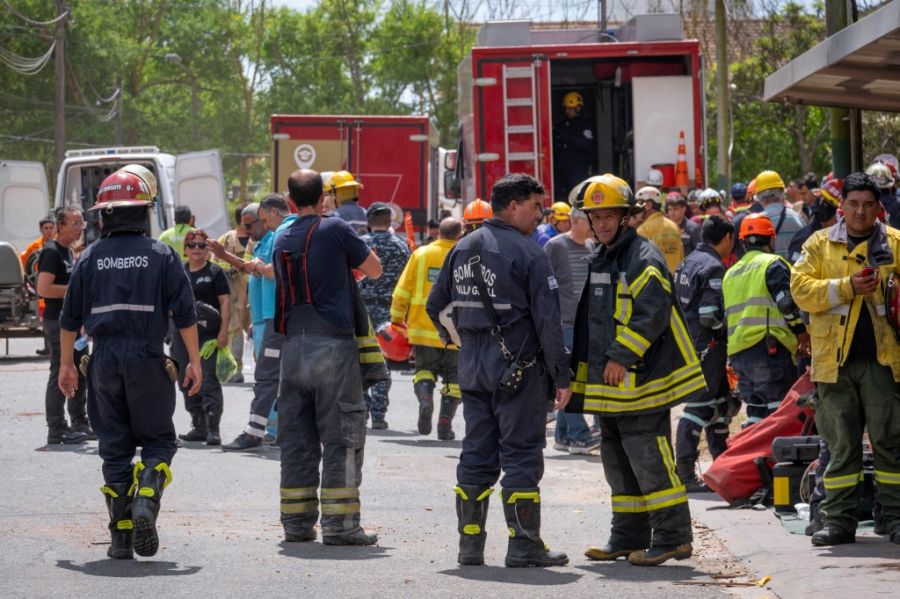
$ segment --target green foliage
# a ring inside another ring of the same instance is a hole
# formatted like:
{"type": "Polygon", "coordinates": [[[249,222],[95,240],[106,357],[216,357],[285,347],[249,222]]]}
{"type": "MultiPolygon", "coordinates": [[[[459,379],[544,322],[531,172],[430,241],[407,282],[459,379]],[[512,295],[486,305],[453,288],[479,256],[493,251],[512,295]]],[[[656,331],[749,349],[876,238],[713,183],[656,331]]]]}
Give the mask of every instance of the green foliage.
{"type": "MultiPolygon", "coordinates": [[[[749,56],[730,65],[730,78],[732,86],[733,147],[732,152],[732,181],[749,181],[761,171],[768,169],[777,170],[785,179],[798,177],[810,170],[820,176],[830,170],[828,143],[828,112],[823,108],[766,102],[762,101],[765,77],[825,38],[825,25],[820,6],[809,12],[802,4],[788,3],[767,18],[749,56]]],[[[717,103],[715,81],[715,64],[712,64],[707,78],[709,141],[708,159],[711,173],[715,173],[716,155],[716,117],[717,103]]]]}
{"type": "MultiPolygon", "coordinates": [[[[444,145],[455,144],[456,65],[474,42],[474,31],[425,0],[323,0],[306,12],[273,6],[266,0],[68,0],[72,12],[66,26],[66,117],[67,149],[89,146],[111,146],[116,142],[114,102],[105,102],[122,79],[122,143],[129,145],[156,145],[173,153],[210,148],[222,149],[226,180],[245,190],[253,183],[268,188],[269,115],[276,113],[305,114],[430,114],[436,117],[444,145]]],[[[53,168],[54,71],[53,60],[37,75],[24,76],[0,63],[0,155],[3,159],[38,160],[53,168]]],[[[30,25],[0,5],[0,46],[27,58],[45,53],[52,42],[53,28],[30,25]]],[[[46,0],[7,0],[14,9],[34,20],[46,21],[55,17],[55,4],[46,0]]]]}

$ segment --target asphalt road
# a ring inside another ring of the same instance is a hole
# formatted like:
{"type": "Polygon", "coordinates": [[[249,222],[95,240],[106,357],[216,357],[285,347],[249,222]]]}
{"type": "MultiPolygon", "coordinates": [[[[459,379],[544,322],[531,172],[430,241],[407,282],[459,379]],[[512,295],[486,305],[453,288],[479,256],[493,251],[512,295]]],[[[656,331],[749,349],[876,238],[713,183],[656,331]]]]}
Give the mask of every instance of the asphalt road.
{"type": "MultiPolygon", "coordinates": [[[[361,597],[383,596],[400,597],[720,597],[736,590],[722,586],[721,581],[753,578],[710,530],[697,523],[694,558],[654,568],[588,561],[582,556],[585,547],[606,541],[610,514],[609,495],[598,456],[576,457],[546,448],[546,474],[542,484],[543,538],[552,547],[570,554],[569,567],[527,570],[503,568],[507,529],[495,498],[487,525],[486,566],[460,568],[456,563],[457,538],[453,490],[460,441],[442,442],[415,433],[417,412],[410,377],[395,374],[387,431],[369,431],[362,487],[363,525],[380,536],[379,545],[368,548],[325,547],[320,543],[284,543],[278,517],[279,453],[276,448],[246,453],[227,453],[198,444],[180,449],[172,466],[174,481],[165,494],[159,519],[161,547],[157,556],[126,561],[107,560],[107,515],[99,488],[102,482],[96,441],[78,447],[47,447],[43,399],[48,367],[47,360],[0,358],[0,458],[4,480],[0,488],[0,570],[3,597],[113,596],[232,597],[266,596],[361,597]]],[[[222,437],[227,443],[243,428],[252,394],[250,385],[226,385],[222,437]]],[[[37,340],[13,340],[11,353],[32,357],[37,340]]],[[[180,433],[188,429],[189,415],[179,405],[175,422],[180,433]]],[[[762,589],[736,588],[746,597],[773,596],[762,589]]],[[[454,422],[458,434],[463,430],[461,409],[454,422]]]]}

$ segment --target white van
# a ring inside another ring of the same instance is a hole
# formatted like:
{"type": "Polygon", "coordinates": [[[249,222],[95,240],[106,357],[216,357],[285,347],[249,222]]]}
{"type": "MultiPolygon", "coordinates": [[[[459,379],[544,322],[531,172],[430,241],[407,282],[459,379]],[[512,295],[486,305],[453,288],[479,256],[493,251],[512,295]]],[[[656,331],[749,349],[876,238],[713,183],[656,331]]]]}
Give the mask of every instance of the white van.
{"type": "MultiPolygon", "coordinates": [[[[151,217],[151,234],[155,239],[164,230],[172,226],[175,205],[189,206],[195,216],[195,225],[207,231],[211,237],[218,237],[229,229],[225,189],[219,152],[214,150],[177,155],[165,153],[153,146],[69,150],[58,175],[53,207],[74,206],[86,211],[94,205],[100,182],[125,164],[140,164],[153,172],[158,179],[159,200],[153,207],[151,217]]],[[[38,221],[48,213],[48,187],[46,173],[42,164],[37,162],[0,161],[0,241],[10,242],[21,251],[39,234],[38,221]]],[[[88,228],[85,233],[87,243],[98,236],[95,213],[86,213],[88,228]]]]}

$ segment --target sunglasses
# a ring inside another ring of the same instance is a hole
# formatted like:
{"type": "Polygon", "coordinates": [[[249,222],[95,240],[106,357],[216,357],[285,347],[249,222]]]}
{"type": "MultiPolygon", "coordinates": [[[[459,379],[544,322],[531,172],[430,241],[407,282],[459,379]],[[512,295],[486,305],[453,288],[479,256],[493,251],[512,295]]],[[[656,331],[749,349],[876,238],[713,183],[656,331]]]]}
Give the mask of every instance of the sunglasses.
{"type": "Polygon", "coordinates": [[[186,243],[185,246],[186,247],[190,249],[206,249],[207,247],[207,243],[203,242],[192,242],[190,243],[186,243]]]}

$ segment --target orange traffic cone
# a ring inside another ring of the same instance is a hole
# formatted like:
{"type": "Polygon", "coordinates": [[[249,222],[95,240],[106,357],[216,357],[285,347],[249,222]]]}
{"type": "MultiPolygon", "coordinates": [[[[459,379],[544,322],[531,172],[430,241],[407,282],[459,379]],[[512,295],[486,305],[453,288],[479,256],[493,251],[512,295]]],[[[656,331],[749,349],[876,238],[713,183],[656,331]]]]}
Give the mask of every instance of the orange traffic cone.
{"type": "Polygon", "coordinates": [[[684,131],[679,131],[679,141],[677,153],[677,157],[675,177],[675,186],[684,188],[685,192],[689,184],[687,158],[686,158],[685,135],[684,131]]]}

